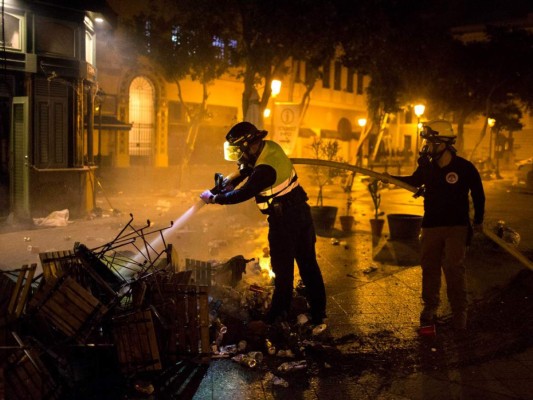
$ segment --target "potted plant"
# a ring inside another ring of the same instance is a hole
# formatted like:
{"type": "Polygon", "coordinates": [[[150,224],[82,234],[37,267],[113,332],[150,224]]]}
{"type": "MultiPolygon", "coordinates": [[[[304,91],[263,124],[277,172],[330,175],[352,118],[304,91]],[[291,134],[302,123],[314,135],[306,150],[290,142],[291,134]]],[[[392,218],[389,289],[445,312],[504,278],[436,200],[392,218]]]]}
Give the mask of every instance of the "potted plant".
{"type": "Polygon", "coordinates": [[[370,193],[373,202],[374,210],[374,218],[370,219],[370,221],[372,236],[377,238],[381,236],[385,220],[378,218],[380,217],[380,213],[379,209],[381,201],[381,194],[378,192],[381,188],[381,182],[378,180],[374,180],[368,184],[368,189],[370,193]]]}
{"type": "MultiPolygon", "coordinates": [[[[337,216],[338,207],[334,206],[325,206],[323,203],[324,188],[328,185],[332,184],[336,178],[342,175],[342,171],[338,169],[334,168],[318,166],[312,166],[312,178],[314,182],[318,187],[318,191],[316,205],[311,207],[311,212],[315,226],[318,230],[326,232],[332,230],[337,216]]],[[[311,145],[314,158],[322,160],[339,162],[343,160],[338,156],[339,145],[336,140],[315,139],[311,145]]]]}
{"type": "Polygon", "coordinates": [[[354,217],[351,213],[351,208],[353,201],[352,192],[352,188],[355,177],[355,172],[352,172],[343,183],[342,189],[346,194],[346,203],[345,214],[339,217],[341,225],[342,230],[347,233],[352,231],[352,228],[355,221],[354,217]]]}

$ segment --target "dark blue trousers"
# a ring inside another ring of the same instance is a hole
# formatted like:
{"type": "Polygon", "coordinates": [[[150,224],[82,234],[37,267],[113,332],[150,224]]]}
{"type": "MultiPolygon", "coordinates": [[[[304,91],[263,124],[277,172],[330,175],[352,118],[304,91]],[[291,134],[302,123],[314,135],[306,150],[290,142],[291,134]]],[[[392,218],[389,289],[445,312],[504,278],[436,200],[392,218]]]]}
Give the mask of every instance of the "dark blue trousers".
{"type": "Polygon", "coordinates": [[[268,235],[272,268],[275,275],[275,287],[269,317],[272,322],[277,317],[289,315],[294,286],[294,261],[296,261],[303,282],[306,288],[307,298],[310,308],[313,322],[319,323],[325,317],[326,297],[323,279],[316,257],[315,245],[316,241],[316,236],[309,205],[304,202],[287,207],[283,207],[279,213],[268,216],[269,230],[268,235]]]}

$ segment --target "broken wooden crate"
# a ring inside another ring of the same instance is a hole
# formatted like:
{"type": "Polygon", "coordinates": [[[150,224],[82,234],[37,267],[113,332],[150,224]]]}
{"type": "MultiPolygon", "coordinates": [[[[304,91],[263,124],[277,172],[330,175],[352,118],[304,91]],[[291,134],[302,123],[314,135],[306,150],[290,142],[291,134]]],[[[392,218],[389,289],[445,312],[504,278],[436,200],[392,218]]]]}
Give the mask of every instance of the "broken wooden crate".
{"type": "Polygon", "coordinates": [[[125,375],[132,375],[140,372],[161,370],[163,366],[160,353],[158,339],[159,333],[154,322],[153,313],[151,309],[136,311],[112,318],[113,336],[115,345],[121,370],[125,375]]]}
{"type": "Polygon", "coordinates": [[[61,388],[54,380],[41,360],[40,356],[41,352],[36,348],[32,346],[24,346],[24,349],[15,350],[7,357],[7,361],[4,372],[6,399],[32,399],[36,400],[45,399],[59,399],[61,394],[61,388]]]}

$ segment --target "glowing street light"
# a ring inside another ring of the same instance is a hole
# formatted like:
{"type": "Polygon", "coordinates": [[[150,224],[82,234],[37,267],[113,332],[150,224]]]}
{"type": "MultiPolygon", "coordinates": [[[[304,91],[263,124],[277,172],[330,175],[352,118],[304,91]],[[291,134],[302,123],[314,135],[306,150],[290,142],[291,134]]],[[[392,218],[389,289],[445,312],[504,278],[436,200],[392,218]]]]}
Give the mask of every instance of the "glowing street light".
{"type": "Polygon", "coordinates": [[[282,82],[280,80],[274,79],[271,83],[271,94],[273,98],[277,96],[280,93],[281,89],[282,82]]]}
{"type": "MultiPolygon", "coordinates": [[[[420,117],[424,114],[425,110],[425,105],[421,104],[418,104],[414,106],[414,112],[417,117],[416,139],[416,144],[415,151],[419,151],[419,142],[420,122],[420,117]]],[[[415,156],[414,158],[414,162],[415,168],[417,165],[417,160],[415,156]]]]}
{"type": "Polygon", "coordinates": [[[490,127],[489,146],[489,155],[488,157],[490,163],[492,160],[492,153],[493,133],[493,128],[496,122],[497,121],[493,118],[488,118],[487,121],[488,126],[490,127]]]}
{"type": "Polygon", "coordinates": [[[358,124],[361,128],[364,128],[365,127],[367,123],[367,119],[365,118],[361,118],[357,120],[358,124]]]}

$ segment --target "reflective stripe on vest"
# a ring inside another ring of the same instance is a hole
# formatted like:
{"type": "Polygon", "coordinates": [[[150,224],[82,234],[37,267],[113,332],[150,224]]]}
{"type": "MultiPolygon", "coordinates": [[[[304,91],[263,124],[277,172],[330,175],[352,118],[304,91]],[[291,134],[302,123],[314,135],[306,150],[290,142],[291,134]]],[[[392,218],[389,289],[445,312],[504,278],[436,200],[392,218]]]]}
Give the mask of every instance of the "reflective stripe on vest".
{"type": "Polygon", "coordinates": [[[257,202],[258,207],[262,210],[267,209],[273,198],[287,194],[299,185],[295,169],[281,147],[273,141],[265,140],[265,145],[255,164],[256,165],[268,165],[275,169],[276,173],[276,180],[272,186],[266,189],[258,195],[263,199],[257,202]]]}

